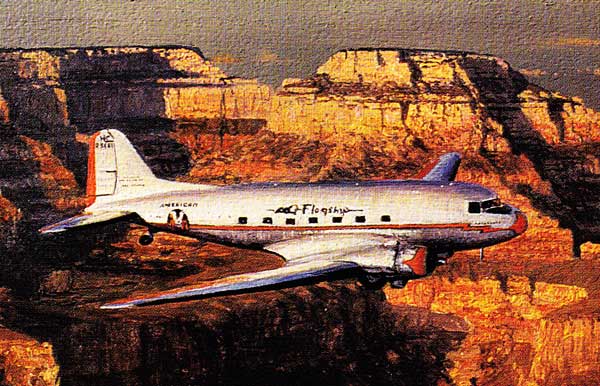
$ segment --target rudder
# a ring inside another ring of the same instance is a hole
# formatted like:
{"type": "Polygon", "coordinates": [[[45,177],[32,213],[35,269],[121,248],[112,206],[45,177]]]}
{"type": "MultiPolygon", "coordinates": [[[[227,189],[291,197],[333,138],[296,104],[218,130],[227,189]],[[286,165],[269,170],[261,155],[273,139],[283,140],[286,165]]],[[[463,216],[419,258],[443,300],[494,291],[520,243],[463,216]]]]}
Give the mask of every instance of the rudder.
{"type": "Polygon", "coordinates": [[[124,196],[134,196],[142,194],[147,188],[159,181],[137,152],[125,135],[117,130],[101,130],[92,136],[89,143],[88,169],[86,194],[88,198],[88,206],[93,203],[97,197],[124,196]]]}

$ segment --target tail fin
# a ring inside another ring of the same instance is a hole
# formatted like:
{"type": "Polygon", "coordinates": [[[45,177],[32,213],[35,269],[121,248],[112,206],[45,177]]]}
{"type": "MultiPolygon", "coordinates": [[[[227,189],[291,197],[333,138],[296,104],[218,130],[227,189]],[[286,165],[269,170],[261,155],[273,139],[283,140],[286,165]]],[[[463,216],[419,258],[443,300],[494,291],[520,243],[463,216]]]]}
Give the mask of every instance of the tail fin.
{"type": "Polygon", "coordinates": [[[161,181],[152,172],[123,133],[117,130],[103,130],[94,134],[90,140],[89,146],[87,185],[86,193],[88,198],[88,205],[90,205],[100,197],[118,196],[119,198],[132,197],[146,193],[150,187],[155,186],[161,181]]]}
{"type": "Polygon", "coordinates": [[[433,164],[430,167],[426,168],[419,173],[416,178],[421,178],[426,181],[436,181],[444,183],[454,181],[461,161],[461,156],[459,153],[454,152],[450,153],[447,153],[443,155],[433,164]]]}

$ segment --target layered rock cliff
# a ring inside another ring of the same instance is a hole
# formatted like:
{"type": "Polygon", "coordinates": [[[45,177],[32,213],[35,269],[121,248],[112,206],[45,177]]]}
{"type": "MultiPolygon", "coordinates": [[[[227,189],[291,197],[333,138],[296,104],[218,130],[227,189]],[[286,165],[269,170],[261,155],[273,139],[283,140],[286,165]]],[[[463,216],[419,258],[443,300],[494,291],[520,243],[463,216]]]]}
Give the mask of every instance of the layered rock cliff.
{"type": "Polygon", "coordinates": [[[0,226],[3,285],[13,288],[18,311],[5,312],[6,324],[52,344],[65,383],[186,384],[199,382],[241,384],[260,373],[269,374],[264,383],[301,383],[307,376],[329,384],[339,377],[347,384],[399,383],[414,384],[560,384],[575,379],[584,384],[598,380],[598,312],[597,263],[600,228],[600,117],[578,100],[535,87],[500,58],[472,53],[393,49],[344,50],[335,54],[308,79],[287,79],[276,92],[256,81],[230,78],[204,58],[198,50],[184,47],[94,47],[63,49],[5,50],[0,53],[0,226]],[[465,156],[457,179],[480,183],[497,191],[500,197],[524,210],[529,217],[529,231],[513,241],[488,249],[483,264],[467,253],[454,256],[451,265],[437,270],[432,278],[411,282],[405,290],[365,292],[351,281],[260,294],[264,302],[254,302],[254,296],[228,297],[133,313],[101,314],[96,305],[135,290],[151,290],[279,264],[274,256],[207,245],[170,235],[145,248],[135,244],[142,230],[114,226],[61,239],[40,240],[35,229],[78,211],[84,204],[86,140],[95,129],[110,127],[123,130],[159,176],[195,182],[302,181],[409,178],[444,151],[459,151],[465,156]],[[289,349],[310,341],[311,361],[289,349]],[[583,261],[570,262],[581,244],[583,261]],[[336,364],[333,372],[323,373],[323,363],[336,364]],[[168,364],[161,366],[159,358],[169,358],[168,364]]]}
{"type": "Polygon", "coordinates": [[[131,119],[154,119],[158,118],[189,119],[216,117],[264,119],[270,98],[269,87],[250,80],[231,78],[204,58],[199,50],[181,47],[92,47],[86,48],[5,51],[0,53],[0,76],[6,100],[15,106],[13,112],[15,121],[38,119],[47,126],[65,125],[69,121],[81,126],[131,119]]]}
{"type": "Polygon", "coordinates": [[[598,141],[600,137],[596,129],[600,121],[600,114],[583,106],[581,99],[565,97],[529,84],[523,76],[514,70],[502,59],[494,56],[460,52],[425,51],[401,49],[363,49],[340,51],[318,68],[314,77],[307,79],[289,79],[284,81],[280,91],[274,98],[274,113],[269,122],[269,127],[278,132],[304,132],[312,134],[329,132],[350,133],[371,133],[402,132],[433,140],[426,143],[432,147],[457,142],[464,149],[499,151],[508,150],[500,143],[485,143],[488,134],[496,138],[502,135],[488,118],[505,123],[492,113],[497,110],[521,109],[533,127],[549,143],[598,141]]]}
{"type": "Polygon", "coordinates": [[[2,383],[8,385],[28,385],[51,386],[59,384],[59,369],[55,361],[52,347],[48,342],[41,343],[24,334],[18,333],[0,326],[0,370],[2,373],[2,383]]]}
{"type": "Polygon", "coordinates": [[[31,138],[48,144],[63,166],[71,170],[79,186],[85,183],[85,143],[76,141],[75,132],[86,133],[102,127],[118,127],[129,134],[161,177],[183,176],[191,180],[228,181],[283,179],[318,180],[337,178],[377,178],[407,176],[417,171],[421,162],[447,150],[459,150],[466,157],[460,178],[483,183],[535,214],[528,237],[540,236],[535,243],[554,241],[555,255],[568,257],[567,243],[573,240],[575,254],[583,242],[598,240],[598,200],[588,198],[599,187],[598,113],[584,107],[579,100],[558,95],[530,84],[500,58],[469,53],[385,49],[346,50],[336,53],[308,79],[287,79],[275,96],[268,87],[253,81],[228,77],[195,50],[182,47],[139,47],[117,48],[86,48],[7,51],[0,53],[0,85],[12,127],[31,138]]]}
{"type": "Polygon", "coordinates": [[[469,333],[459,349],[449,355],[453,365],[448,374],[457,385],[540,385],[595,384],[600,370],[600,346],[598,338],[598,290],[595,283],[598,279],[598,261],[584,261],[573,263],[557,263],[552,267],[541,267],[530,264],[509,267],[503,260],[486,263],[462,261],[443,268],[441,274],[422,280],[411,282],[404,290],[386,289],[387,300],[394,304],[408,304],[424,308],[436,313],[461,316],[467,321],[469,333]]]}
{"type": "Polygon", "coordinates": [[[363,143],[387,144],[386,150],[395,145],[421,154],[411,159],[451,150],[460,151],[466,158],[458,179],[477,182],[490,187],[528,212],[532,223],[527,237],[532,243],[520,242],[509,247],[520,256],[533,256],[531,245],[544,245],[544,250],[553,250],[555,257],[568,257],[571,253],[565,248],[574,236],[574,254],[580,254],[579,246],[585,242],[598,240],[597,225],[600,218],[600,202],[589,193],[600,189],[599,168],[600,114],[583,106],[581,100],[565,97],[531,84],[503,60],[493,56],[459,52],[445,52],[396,49],[341,50],[320,67],[311,79],[287,79],[273,99],[273,111],[267,126],[276,133],[292,133],[334,141],[349,137],[364,137],[363,143]]]}

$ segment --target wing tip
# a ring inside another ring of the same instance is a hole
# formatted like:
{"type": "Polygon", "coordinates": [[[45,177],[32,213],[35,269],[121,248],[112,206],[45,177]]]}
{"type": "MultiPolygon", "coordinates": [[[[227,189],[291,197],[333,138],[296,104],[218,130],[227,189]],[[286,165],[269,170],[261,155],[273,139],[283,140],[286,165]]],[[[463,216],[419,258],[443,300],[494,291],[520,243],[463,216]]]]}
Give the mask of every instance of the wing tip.
{"type": "Polygon", "coordinates": [[[109,303],[101,305],[99,308],[105,310],[112,310],[121,309],[132,308],[136,305],[134,304],[129,302],[127,303],[109,303]]]}
{"type": "Polygon", "coordinates": [[[81,228],[113,222],[123,221],[127,220],[131,221],[135,221],[136,212],[126,211],[105,211],[97,213],[84,212],[62,220],[56,223],[44,226],[37,231],[43,235],[66,232],[77,228],[81,228]]]}
{"type": "Polygon", "coordinates": [[[46,226],[39,229],[38,228],[38,233],[41,235],[47,235],[55,233],[59,233],[63,231],[61,230],[53,229],[53,227],[51,226],[46,226]]]}

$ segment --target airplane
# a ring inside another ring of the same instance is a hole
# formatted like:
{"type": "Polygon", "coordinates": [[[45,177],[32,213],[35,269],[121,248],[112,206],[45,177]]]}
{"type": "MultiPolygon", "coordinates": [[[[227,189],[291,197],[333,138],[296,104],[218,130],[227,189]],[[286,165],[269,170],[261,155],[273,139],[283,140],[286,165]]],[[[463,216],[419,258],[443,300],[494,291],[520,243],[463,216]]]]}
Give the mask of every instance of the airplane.
{"type": "Polygon", "coordinates": [[[436,163],[412,180],[396,180],[306,183],[256,183],[225,186],[202,185],[158,179],[122,132],[112,129],[98,131],[90,139],[86,195],[89,201],[83,213],[39,230],[43,235],[76,230],[115,221],[127,221],[147,227],[147,232],[138,239],[141,245],[150,245],[156,232],[170,232],[220,244],[262,249],[281,256],[286,263],[279,268],[230,276],[220,279],[104,304],[102,309],[115,309],[270,288],[284,284],[289,285],[341,271],[358,271],[365,284],[381,285],[388,282],[394,287],[402,288],[408,280],[426,276],[457,251],[483,248],[509,240],[523,233],[528,227],[526,215],[515,207],[501,202],[496,193],[480,185],[454,181],[462,157],[457,152],[441,155],[436,163]]]}

